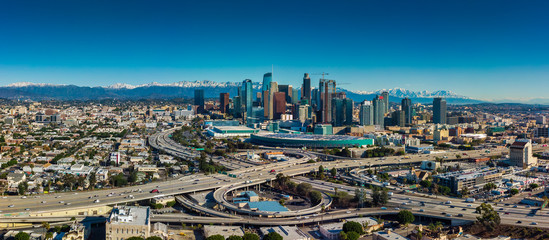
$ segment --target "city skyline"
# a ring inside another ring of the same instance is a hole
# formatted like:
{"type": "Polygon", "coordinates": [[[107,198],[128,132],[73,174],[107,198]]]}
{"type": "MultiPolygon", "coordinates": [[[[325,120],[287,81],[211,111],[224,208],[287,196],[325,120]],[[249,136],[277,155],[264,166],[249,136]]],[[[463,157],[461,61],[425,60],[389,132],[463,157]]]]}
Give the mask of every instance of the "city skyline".
{"type": "MultiPolygon", "coordinates": [[[[392,4],[378,1],[335,4],[323,2],[277,2],[277,4],[245,2],[230,4],[222,2],[189,3],[171,2],[161,5],[150,6],[144,1],[136,1],[130,8],[124,3],[79,3],[69,2],[24,4],[14,2],[6,3],[0,12],[0,18],[5,24],[0,25],[5,37],[0,40],[0,85],[21,82],[102,86],[123,83],[136,85],[154,82],[165,83],[200,80],[240,82],[247,78],[260,83],[262,75],[274,66],[273,81],[300,87],[303,73],[330,73],[329,78],[345,84],[345,88],[369,91],[399,87],[416,91],[448,90],[479,100],[525,100],[533,98],[545,98],[545,90],[549,88],[549,63],[547,59],[549,34],[543,30],[549,19],[543,11],[548,3],[536,0],[526,6],[508,1],[442,3],[434,1],[421,4],[392,4]],[[530,84],[515,84],[525,80],[530,84]]],[[[314,86],[320,76],[310,75],[314,86]]]]}

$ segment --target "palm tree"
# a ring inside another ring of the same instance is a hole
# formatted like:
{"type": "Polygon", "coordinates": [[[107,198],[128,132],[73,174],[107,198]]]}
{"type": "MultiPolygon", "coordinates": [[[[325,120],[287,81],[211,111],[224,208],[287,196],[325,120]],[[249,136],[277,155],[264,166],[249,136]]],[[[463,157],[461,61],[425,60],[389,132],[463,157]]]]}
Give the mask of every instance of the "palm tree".
{"type": "Polygon", "coordinates": [[[42,222],[41,224],[42,228],[44,228],[46,235],[45,234],[45,239],[48,239],[47,234],[50,227],[50,224],[47,222],[42,222]]]}

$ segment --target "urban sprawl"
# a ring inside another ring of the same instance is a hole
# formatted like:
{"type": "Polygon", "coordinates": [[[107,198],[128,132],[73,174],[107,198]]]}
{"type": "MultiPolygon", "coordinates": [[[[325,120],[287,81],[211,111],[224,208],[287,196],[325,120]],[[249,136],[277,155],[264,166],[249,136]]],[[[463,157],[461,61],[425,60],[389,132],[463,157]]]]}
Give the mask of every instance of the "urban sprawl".
{"type": "Polygon", "coordinates": [[[0,140],[0,235],[3,239],[78,240],[98,239],[117,240],[181,240],[185,239],[232,240],[382,239],[549,239],[548,187],[549,131],[547,118],[549,111],[541,106],[483,104],[451,105],[442,97],[433,99],[432,104],[415,103],[409,98],[396,98],[387,92],[356,103],[336,87],[336,82],[322,75],[315,87],[309,74],[304,74],[302,86],[276,84],[271,73],[266,73],[258,89],[249,78],[239,84],[236,97],[222,92],[218,98],[207,98],[207,89],[195,88],[194,99],[129,101],[120,100],[60,101],[0,100],[1,133],[0,140]]]}

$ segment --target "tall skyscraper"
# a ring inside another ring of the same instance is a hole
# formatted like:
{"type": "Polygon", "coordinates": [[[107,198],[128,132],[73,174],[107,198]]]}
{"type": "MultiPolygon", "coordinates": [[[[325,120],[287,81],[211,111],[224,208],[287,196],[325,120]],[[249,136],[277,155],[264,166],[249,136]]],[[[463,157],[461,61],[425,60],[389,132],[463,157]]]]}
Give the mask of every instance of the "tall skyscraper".
{"type": "Polygon", "coordinates": [[[404,111],[405,119],[404,123],[407,125],[411,125],[412,123],[412,104],[411,99],[407,98],[402,99],[401,104],[402,109],[400,110],[404,111]]]}
{"type": "Polygon", "coordinates": [[[446,124],[447,122],[447,106],[445,98],[434,98],[433,103],[433,122],[436,124],[446,124]]]}
{"type": "MultiPolygon", "coordinates": [[[[263,77],[262,88],[262,92],[269,91],[271,86],[272,78],[272,73],[270,72],[266,73],[265,73],[263,77]]],[[[262,104],[264,100],[262,97],[262,104]]]]}
{"type": "Polygon", "coordinates": [[[336,82],[333,80],[324,79],[320,79],[319,84],[319,89],[321,104],[322,104],[321,108],[322,122],[327,123],[333,122],[332,121],[332,99],[335,93],[336,89],[336,82]]]}
{"type": "Polygon", "coordinates": [[[374,124],[379,126],[384,127],[385,104],[383,97],[378,95],[373,99],[374,113],[374,124]]]}
{"type": "Polygon", "coordinates": [[[253,98],[253,91],[252,80],[248,79],[247,79],[243,81],[242,88],[243,86],[242,93],[243,97],[242,98],[242,103],[245,107],[246,111],[245,111],[247,118],[252,116],[253,98]]]}
{"type": "Polygon", "coordinates": [[[388,113],[389,111],[389,93],[387,91],[383,91],[385,92],[382,92],[381,96],[383,97],[384,105],[385,106],[384,113],[388,113]]]}
{"type": "MultiPolygon", "coordinates": [[[[299,92],[300,91],[296,88],[293,88],[292,90],[291,103],[294,104],[298,104],[300,99],[299,92]]],[[[308,104],[308,101],[307,102],[308,104]]]]}
{"type": "Polygon", "coordinates": [[[273,115],[274,115],[273,119],[280,119],[281,114],[284,114],[286,111],[286,96],[284,92],[275,92],[273,95],[273,105],[274,111],[273,115]]]}
{"type": "Polygon", "coordinates": [[[374,109],[372,103],[369,101],[364,101],[360,106],[359,117],[360,125],[365,126],[370,125],[374,125],[374,109]]]}
{"type": "Polygon", "coordinates": [[[227,113],[228,111],[229,101],[229,97],[230,99],[229,93],[220,93],[220,111],[223,113],[227,113]]]}
{"type": "Polygon", "coordinates": [[[403,127],[405,126],[405,112],[401,110],[397,110],[397,111],[392,112],[391,116],[393,123],[394,126],[398,126],[403,127]]]}
{"type": "Polygon", "coordinates": [[[280,92],[284,92],[286,97],[286,102],[292,102],[293,89],[292,85],[278,85],[278,91],[280,92]]]}
{"type": "Polygon", "coordinates": [[[353,102],[351,99],[347,98],[332,98],[332,122],[333,126],[337,126],[352,125],[353,115],[352,117],[353,106],[353,102]]]}
{"type": "Polygon", "coordinates": [[[302,95],[301,98],[309,100],[310,103],[311,99],[311,80],[308,73],[305,73],[303,78],[303,82],[301,90],[302,95]]]}
{"type": "Polygon", "coordinates": [[[242,117],[242,105],[241,96],[236,96],[234,97],[233,98],[233,116],[236,118],[242,117]]]}
{"type": "Polygon", "coordinates": [[[198,113],[202,113],[204,110],[204,90],[202,89],[195,89],[194,94],[194,105],[196,105],[198,106],[197,111],[198,113]]]}

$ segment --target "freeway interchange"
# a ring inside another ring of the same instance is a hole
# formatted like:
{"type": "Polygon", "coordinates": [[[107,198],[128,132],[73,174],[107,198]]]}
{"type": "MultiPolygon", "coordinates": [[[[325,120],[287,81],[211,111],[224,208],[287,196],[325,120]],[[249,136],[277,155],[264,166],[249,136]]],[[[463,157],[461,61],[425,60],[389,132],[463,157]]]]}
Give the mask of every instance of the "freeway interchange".
{"type": "MultiPolygon", "coordinates": [[[[287,161],[261,165],[257,165],[220,158],[215,160],[234,170],[228,172],[237,176],[236,178],[221,174],[195,174],[164,181],[126,187],[91,191],[42,194],[23,198],[16,196],[4,197],[0,202],[0,208],[3,212],[0,220],[10,219],[14,221],[25,218],[36,219],[36,223],[52,215],[53,212],[84,211],[91,208],[109,206],[153,198],[157,196],[186,194],[209,190],[213,190],[216,201],[227,209],[242,212],[224,198],[226,193],[245,187],[265,183],[276,179],[276,174],[269,173],[273,169],[288,176],[298,176],[317,171],[320,165],[327,169],[335,168],[346,169],[413,163],[417,163],[423,160],[431,160],[434,156],[415,154],[408,158],[398,157],[355,159],[342,159],[326,162],[308,163],[310,159],[323,158],[323,154],[295,149],[284,149],[284,152],[301,157],[287,161]],[[158,189],[160,193],[150,193],[154,189],[158,189]]],[[[473,221],[477,215],[474,211],[479,203],[466,203],[461,199],[421,194],[401,194],[393,187],[394,194],[391,198],[390,203],[410,210],[421,216],[430,216],[459,221],[473,221]],[[444,204],[449,200],[451,204],[444,204]]],[[[252,224],[267,225],[303,223],[361,215],[395,213],[399,211],[393,208],[385,209],[376,208],[364,209],[353,209],[324,213],[320,213],[320,204],[306,211],[274,215],[274,219],[264,218],[248,221],[252,224]]],[[[549,219],[546,213],[533,214],[529,207],[494,206],[501,214],[502,223],[513,225],[525,225],[535,221],[539,227],[549,227],[549,219]],[[520,219],[525,223],[516,223],[520,219]]],[[[171,129],[149,136],[149,144],[154,148],[184,159],[193,161],[200,154],[175,142],[169,137],[175,129],[171,129]]],[[[222,215],[208,218],[187,216],[175,214],[153,215],[152,221],[185,222],[232,223],[255,218],[245,215],[222,215]]],[[[332,192],[334,188],[354,194],[355,187],[339,184],[327,183],[302,177],[296,177],[297,182],[308,182],[316,189],[326,192],[332,192]]],[[[501,155],[504,150],[500,149],[488,154],[478,150],[442,153],[435,156],[451,158],[457,154],[466,153],[468,157],[485,157],[489,155],[501,155]]],[[[323,203],[329,205],[329,200],[324,198],[323,203]]],[[[86,211],[85,215],[94,215],[86,211]]],[[[183,204],[184,199],[177,199],[183,204]]],[[[243,214],[258,215],[248,212],[243,214]]]]}

